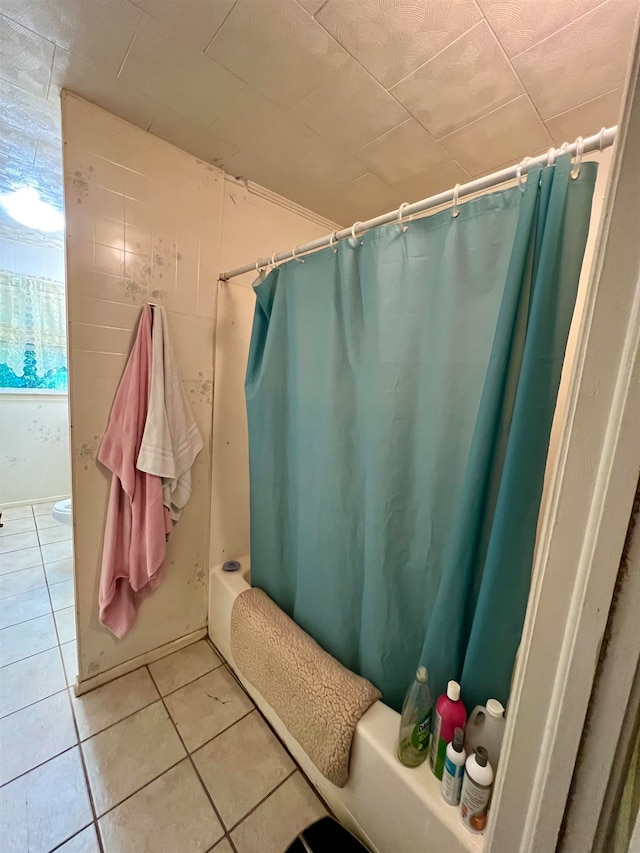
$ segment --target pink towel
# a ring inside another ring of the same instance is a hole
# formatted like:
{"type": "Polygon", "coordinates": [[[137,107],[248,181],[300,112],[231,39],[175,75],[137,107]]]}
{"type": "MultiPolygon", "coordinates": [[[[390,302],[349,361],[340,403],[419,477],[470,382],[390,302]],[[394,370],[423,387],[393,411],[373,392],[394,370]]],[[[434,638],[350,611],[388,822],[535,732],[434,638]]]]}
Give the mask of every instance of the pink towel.
{"type": "Polygon", "coordinates": [[[98,454],[98,460],[113,473],[107,513],[99,595],[100,622],[121,639],[133,626],[141,602],[162,580],[166,546],[166,536],[171,529],[171,521],[163,505],[162,478],[136,470],[136,464],[147,416],[151,370],[151,308],[147,304],[143,309],[134,343],[114,400],[107,429],[98,454]]]}

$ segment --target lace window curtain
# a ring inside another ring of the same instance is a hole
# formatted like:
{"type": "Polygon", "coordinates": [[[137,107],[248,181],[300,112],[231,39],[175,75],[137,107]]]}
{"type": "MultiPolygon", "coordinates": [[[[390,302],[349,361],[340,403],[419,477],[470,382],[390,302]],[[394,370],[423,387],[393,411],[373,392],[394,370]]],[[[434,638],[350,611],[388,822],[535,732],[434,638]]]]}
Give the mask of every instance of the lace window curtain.
{"type": "Polygon", "coordinates": [[[49,389],[66,392],[68,387],[67,372],[64,283],[53,280],[0,272],[0,389],[30,388],[49,389]]]}

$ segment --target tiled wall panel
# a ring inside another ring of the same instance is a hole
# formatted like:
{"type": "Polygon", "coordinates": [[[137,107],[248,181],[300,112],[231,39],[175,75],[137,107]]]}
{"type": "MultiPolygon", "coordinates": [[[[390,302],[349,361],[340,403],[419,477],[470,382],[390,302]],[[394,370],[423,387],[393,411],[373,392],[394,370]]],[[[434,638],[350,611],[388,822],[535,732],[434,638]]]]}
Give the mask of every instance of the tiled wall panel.
{"type": "Polygon", "coordinates": [[[206,585],[209,539],[212,397],[215,287],[219,268],[224,173],[74,96],[63,94],[63,123],[67,236],[67,268],[75,558],[81,681],[206,625],[206,585]],[[143,605],[135,628],[119,643],[98,622],[98,587],[110,474],[95,460],[142,305],[150,300],[167,308],[169,326],[180,369],[205,446],[194,464],[192,497],[169,542],[165,581],[143,605]]]}

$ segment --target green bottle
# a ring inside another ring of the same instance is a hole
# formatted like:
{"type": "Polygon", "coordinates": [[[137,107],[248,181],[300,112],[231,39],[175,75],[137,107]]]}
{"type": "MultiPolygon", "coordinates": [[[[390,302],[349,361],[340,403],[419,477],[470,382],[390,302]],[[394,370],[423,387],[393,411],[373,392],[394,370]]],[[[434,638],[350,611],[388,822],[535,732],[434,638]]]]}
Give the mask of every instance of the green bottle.
{"type": "Polygon", "coordinates": [[[427,671],[424,666],[420,666],[417,671],[415,679],[408,689],[403,704],[401,718],[398,748],[397,754],[400,761],[408,767],[417,767],[425,761],[429,753],[433,704],[431,693],[429,688],[427,671]]]}

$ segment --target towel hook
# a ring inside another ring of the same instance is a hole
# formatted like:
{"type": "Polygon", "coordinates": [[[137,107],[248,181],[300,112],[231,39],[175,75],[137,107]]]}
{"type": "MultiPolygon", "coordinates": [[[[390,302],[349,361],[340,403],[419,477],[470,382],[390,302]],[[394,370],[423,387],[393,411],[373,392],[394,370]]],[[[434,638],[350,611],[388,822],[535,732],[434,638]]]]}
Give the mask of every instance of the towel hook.
{"type": "Polygon", "coordinates": [[[296,252],[297,246],[294,246],[292,250],[292,255],[293,259],[301,263],[304,263],[304,258],[299,258],[296,256],[296,252]]]}
{"type": "Polygon", "coordinates": [[[337,231],[334,230],[330,235],[330,241],[329,246],[332,250],[334,254],[337,253],[338,249],[337,244],[338,243],[337,236],[337,231]],[[335,243],[335,248],[332,248],[334,245],[335,243]]]}
{"type": "Polygon", "coordinates": [[[409,227],[407,223],[403,222],[402,215],[404,208],[410,206],[410,203],[406,202],[402,202],[399,207],[398,212],[398,216],[397,223],[400,227],[403,232],[407,231],[409,227]]]}
{"type": "Polygon", "coordinates": [[[598,142],[600,153],[604,150],[603,146],[604,140],[604,135],[607,129],[606,127],[602,127],[599,134],[599,138],[598,142]]]}
{"type": "Polygon", "coordinates": [[[570,177],[575,180],[579,177],[581,164],[584,150],[584,140],[580,135],[576,140],[576,159],[573,167],[570,174],[570,177]]]}
{"type": "Polygon", "coordinates": [[[527,156],[519,163],[517,168],[516,175],[519,187],[522,193],[524,193],[526,185],[526,177],[524,181],[522,180],[523,176],[522,172],[523,168],[527,166],[528,163],[531,158],[527,156]]]}
{"type": "Polygon", "coordinates": [[[453,190],[452,218],[456,218],[459,214],[458,202],[460,185],[461,184],[457,183],[453,190]]]}

